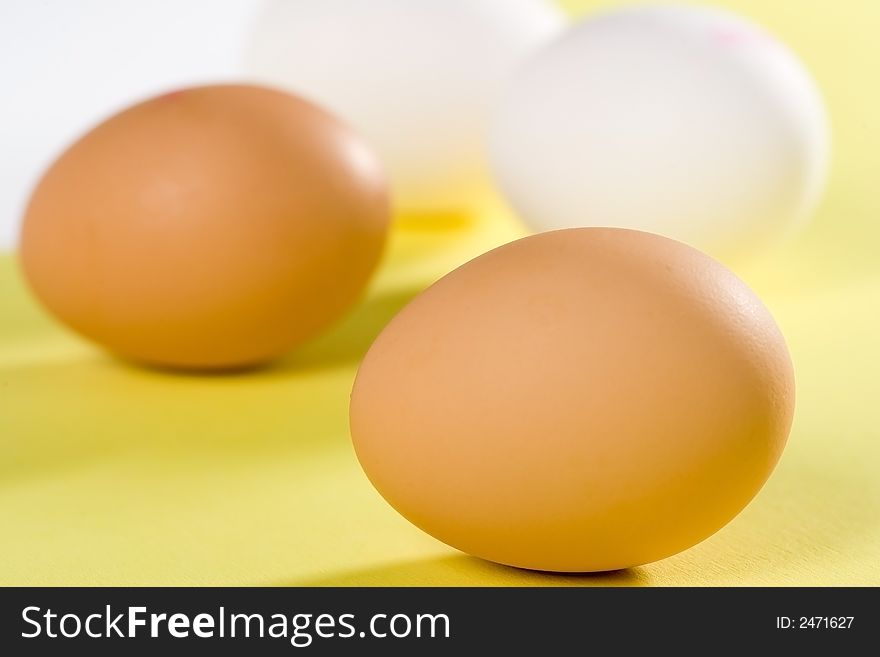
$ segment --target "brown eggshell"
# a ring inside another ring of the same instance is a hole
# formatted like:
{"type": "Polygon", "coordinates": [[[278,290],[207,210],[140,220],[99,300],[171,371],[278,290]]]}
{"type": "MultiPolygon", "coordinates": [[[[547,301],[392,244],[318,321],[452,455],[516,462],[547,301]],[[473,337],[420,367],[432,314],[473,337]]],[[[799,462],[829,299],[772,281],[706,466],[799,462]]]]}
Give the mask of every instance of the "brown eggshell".
{"type": "Polygon", "coordinates": [[[358,373],[351,401],[351,430],[358,458],[375,487],[400,513],[433,536],[468,553],[505,564],[548,571],[604,571],[634,566],[667,557],[700,542],[731,520],[761,488],[779,458],[788,435],[794,406],[794,377],[785,341],[771,316],[755,295],[727,269],[691,247],[656,235],[622,229],[586,228],[546,233],[522,239],[478,257],[440,280],[398,314],[372,345],[358,373]]]}
{"type": "Polygon", "coordinates": [[[118,354],[155,364],[191,368],[229,368],[261,362],[282,354],[327,327],[357,301],[379,259],[390,219],[385,177],[373,155],[348,127],[309,102],[265,87],[220,84],[177,91],[137,104],[97,126],[64,152],[43,177],[32,196],[23,225],[20,260],[32,288],[50,310],[72,328],[118,354]]]}

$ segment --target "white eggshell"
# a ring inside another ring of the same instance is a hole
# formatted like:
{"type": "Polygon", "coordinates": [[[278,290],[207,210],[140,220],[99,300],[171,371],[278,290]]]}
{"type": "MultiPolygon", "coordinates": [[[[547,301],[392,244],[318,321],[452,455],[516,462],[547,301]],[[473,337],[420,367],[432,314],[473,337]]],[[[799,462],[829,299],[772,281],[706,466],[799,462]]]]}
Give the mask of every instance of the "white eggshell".
{"type": "Polygon", "coordinates": [[[829,135],[822,100],[807,70],[788,48],[757,27],[722,11],[683,7],[644,7],[613,11],[587,19],[536,53],[514,78],[493,119],[491,146],[492,169],[508,200],[530,226],[538,230],[583,226],[616,226],[657,232],[722,255],[753,250],[792,230],[813,210],[826,180],[829,135]]]}
{"type": "Polygon", "coordinates": [[[562,12],[547,0],[277,0],[270,2],[256,26],[247,55],[248,73],[260,82],[274,84],[310,97],[348,121],[371,142],[389,170],[397,210],[436,213],[470,211],[485,199],[490,188],[485,143],[488,119],[502,89],[523,57],[558,32],[565,23],[562,12]]]}

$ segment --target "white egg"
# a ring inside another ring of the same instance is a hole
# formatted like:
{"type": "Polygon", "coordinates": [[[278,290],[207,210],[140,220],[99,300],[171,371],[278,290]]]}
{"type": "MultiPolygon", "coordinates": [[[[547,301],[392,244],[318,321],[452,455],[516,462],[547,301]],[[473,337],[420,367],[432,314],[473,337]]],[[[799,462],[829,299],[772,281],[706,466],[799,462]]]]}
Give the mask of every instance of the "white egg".
{"type": "Polygon", "coordinates": [[[489,115],[505,85],[523,57],[560,31],[565,22],[563,13],[548,0],[276,0],[269,3],[254,31],[247,57],[248,73],[259,82],[274,84],[310,97],[348,121],[371,142],[389,171],[398,211],[437,214],[470,212],[482,205],[490,190],[485,141],[489,115]]]}
{"type": "Polygon", "coordinates": [[[492,169],[509,202],[535,230],[582,226],[616,226],[658,232],[721,255],[749,253],[791,231],[807,217],[820,197],[826,178],[829,135],[822,99],[804,66],[787,47],[759,28],[723,11],[684,7],[642,7],[603,13],[580,23],[533,55],[513,79],[493,119],[491,146],[492,169]]]}

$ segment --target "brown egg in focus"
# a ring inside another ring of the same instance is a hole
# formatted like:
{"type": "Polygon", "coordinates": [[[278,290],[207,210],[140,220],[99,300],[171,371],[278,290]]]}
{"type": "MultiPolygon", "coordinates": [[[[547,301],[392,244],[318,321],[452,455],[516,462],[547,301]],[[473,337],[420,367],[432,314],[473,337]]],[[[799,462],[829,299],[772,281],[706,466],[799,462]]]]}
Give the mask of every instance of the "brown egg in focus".
{"type": "Polygon", "coordinates": [[[117,354],[156,365],[201,369],[240,367],[263,362],[287,352],[331,324],[358,300],[379,260],[390,223],[387,184],[378,161],[353,131],[312,103],[272,89],[246,85],[215,85],[182,90],[144,101],[106,120],[77,141],[48,169],[32,196],[24,219],[20,252],[25,275],[39,299],[67,325],[117,354]]]}
{"type": "Polygon", "coordinates": [[[358,372],[351,399],[351,432],[359,461],[375,487],[401,514],[436,538],[467,553],[504,564],[545,571],[605,571],[635,566],[667,557],[700,542],[731,520],[761,488],[781,455],[790,428],[794,405],[794,374],[785,341],[769,312],[743,282],[720,264],[691,247],[657,235],[624,229],[584,228],[545,233],[518,240],[476,258],[440,280],[405,307],[375,340],[358,372]]]}

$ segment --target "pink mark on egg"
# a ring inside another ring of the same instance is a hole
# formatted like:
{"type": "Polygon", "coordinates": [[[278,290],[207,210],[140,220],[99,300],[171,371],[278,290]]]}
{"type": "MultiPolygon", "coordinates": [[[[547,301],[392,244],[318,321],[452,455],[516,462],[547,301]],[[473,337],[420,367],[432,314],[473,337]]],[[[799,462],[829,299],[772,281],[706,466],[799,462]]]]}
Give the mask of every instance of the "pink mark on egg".
{"type": "Polygon", "coordinates": [[[726,26],[713,28],[710,33],[712,39],[719,44],[727,46],[734,46],[742,44],[752,39],[753,35],[749,32],[745,30],[726,26]]]}
{"type": "Polygon", "coordinates": [[[716,43],[725,47],[736,47],[748,45],[765,44],[765,45],[773,43],[773,39],[767,34],[759,30],[753,30],[732,26],[717,26],[710,30],[710,38],[716,43]]]}

